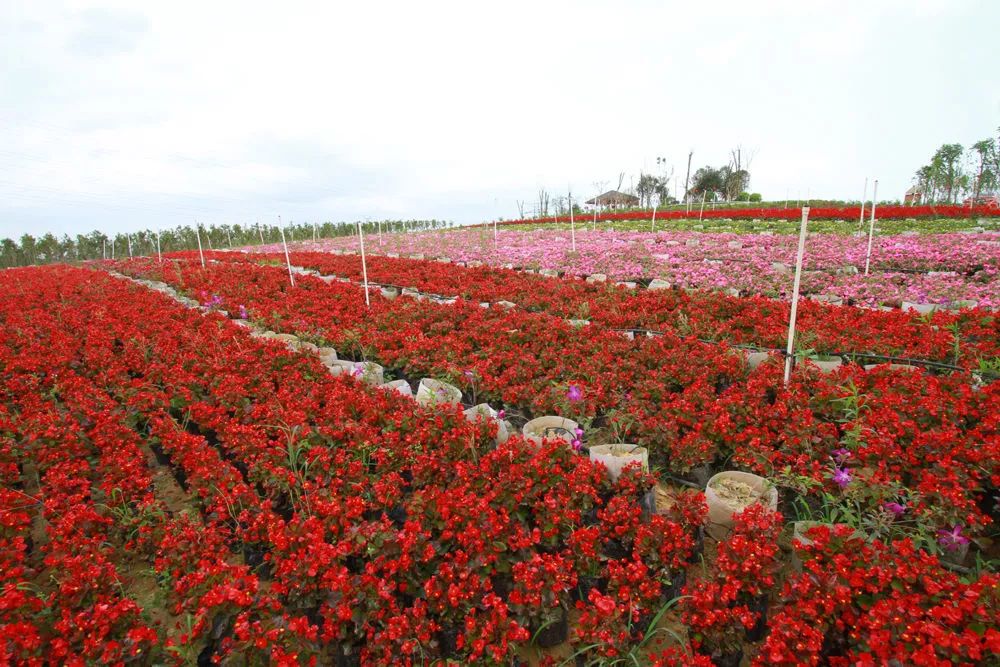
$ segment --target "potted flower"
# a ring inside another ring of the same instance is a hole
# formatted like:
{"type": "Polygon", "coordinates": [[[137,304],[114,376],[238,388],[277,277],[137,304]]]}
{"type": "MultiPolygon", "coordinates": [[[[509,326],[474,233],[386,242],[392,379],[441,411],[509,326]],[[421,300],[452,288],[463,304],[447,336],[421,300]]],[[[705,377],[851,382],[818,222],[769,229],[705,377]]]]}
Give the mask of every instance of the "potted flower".
{"type": "Polygon", "coordinates": [[[426,406],[453,405],[461,405],[462,393],[458,388],[451,384],[430,378],[424,378],[420,380],[416,397],[417,403],[426,406]]]}
{"type": "Polygon", "coordinates": [[[649,453],[648,449],[639,445],[625,442],[626,436],[635,420],[631,415],[620,411],[613,411],[610,420],[613,431],[611,444],[594,445],[589,448],[589,455],[592,462],[604,464],[612,481],[617,481],[625,468],[631,465],[637,465],[643,472],[648,473],[649,469],[649,453]]]}
{"type": "Polygon", "coordinates": [[[713,476],[706,485],[705,494],[709,512],[709,534],[718,539],[722,539],[728,534],[734,523],[734,517],[753,504],[762,504],[773,510],[777,508],[778,495],[776,487],[764,478],[750,473],[735,471],[723,471],[713,476]]]}

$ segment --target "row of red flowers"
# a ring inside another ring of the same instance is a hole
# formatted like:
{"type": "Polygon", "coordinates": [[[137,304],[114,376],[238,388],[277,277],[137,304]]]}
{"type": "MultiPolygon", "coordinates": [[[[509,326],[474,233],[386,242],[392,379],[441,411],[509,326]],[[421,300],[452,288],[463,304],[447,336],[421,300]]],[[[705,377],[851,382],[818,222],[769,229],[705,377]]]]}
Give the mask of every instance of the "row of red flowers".
{"type": "MultiPolygon", "coordinates": [[[[613,285],[588,283],[571,277],[556,279],[492,267],[464,267],[432,261],[380,257],[368,263],[368,280],[383,284],[416,288],[423,292],[483,302],[511,301],[526,309],[572,318],[581,318],[613,329],[671,331],[704,339],[782,350],[786,343],[790,303],[761,297],[734,297],[714,291],[648,290],[633,292],[613,285]]],[[[800,339],[818,353],[854,353],[927,360],[978,368],[978,360],[1000,357],[1000,320],[981,308],[954,313],[939,311],[927,317],[912,312],[863,310],[803,300],[799,305],[797,323],[800,339]]],[[[292,264],[357,281],[363,279],[360,256],[296,252],[291,253],[292,264]]],[[[207,255],[212,260],[233,262],[254,261],[283,262],[285,257],[218,252],[207,255]]],[[[177,253],[176,258],[193,259],[197,253],[177,253]]]]}
{"type": "MultiPolygon", "coordinates": [[[[213,264],[206,270],[185,263],[165,265],[132,263],[125,269],[161,276],[207,301],[211,293],[230,313],[242,309],[264,325],[334,346],[349,357],[377,361],[404,378],[439,377],[458,385],[473,403],[485,399],[521,418],[558,413],[584,424],[608,425],[622,437],[649,447],[651,462],[678,476],[732,459],[780,482],[814,505],[829,492],[844,489],[833,477],[845,467],[833,462],[833,451],[850,449],[851,490],[869,489],[861,505],[877,516],[885,503],[913,496],[911,515],[926,532],[961,524],[973,531],[990,521],[979,505],[990,506],[982,493],[996,487],[997,422],[993,417],[1000,394],[996,384],[977,392],[961,377],[935,376],[884,367],[869,373],[853,365],[830,377],[811,371],[797,374],[789,388],[781,384],[781,363],[767,363],[754,371],[728,349],[670,335],[630,341],[597,326],[582,332],[551,316],[458,303],[449,307],[427,302],[374,300],[367,309],[360,288],[301,276],[293,289],[281,269],[243,264],[213,264]]],[[[895,533],[908,523],[882,527],[895,533]]]]}

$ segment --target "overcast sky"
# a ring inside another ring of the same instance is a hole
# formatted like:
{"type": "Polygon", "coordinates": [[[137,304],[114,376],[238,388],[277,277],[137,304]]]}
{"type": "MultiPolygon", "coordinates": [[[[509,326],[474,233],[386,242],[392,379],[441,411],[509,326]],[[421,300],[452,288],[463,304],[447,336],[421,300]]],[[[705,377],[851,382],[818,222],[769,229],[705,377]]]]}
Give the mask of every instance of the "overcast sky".
{"type": "Polygon", "coordinates": [[[517,216],[516,200],[535,200],[539,188],[589,198],[599,182],[617,186],[618,173],[657,169],[655,157],[664,155],[682,180],[688,149],[694,149],[694,166],[723,164],[736,144],[753,152],[751,189],[769,198],[802,197],[859,198],[866,174],[880,178],[880,198],[898,198],[938,145],[995,136],[1000,120],[1000,3],[995,0],[775,2],[439,2],[65,2],[0,0],[0,236],[126,230],[201,222],[303,221],[378,218],[434,218],[468,222],[517,216]]]}

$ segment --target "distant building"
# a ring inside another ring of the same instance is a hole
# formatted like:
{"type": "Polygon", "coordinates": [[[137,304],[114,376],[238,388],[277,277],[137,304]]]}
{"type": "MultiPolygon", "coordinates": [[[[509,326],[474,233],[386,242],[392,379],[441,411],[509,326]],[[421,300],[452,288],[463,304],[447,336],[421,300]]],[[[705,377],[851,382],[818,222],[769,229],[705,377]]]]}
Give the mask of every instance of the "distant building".
{"type": "Polygon", "coordinates": [[[923,192],[916,186],[911,186],[906,192],[903,199],[903,205],[920,205],[923,201],[923,192]]]}
{"type": "Polygon", "coordinates": [[[984,194],[977,197],[969,197],[964,200],[963,205],[968,206],[984,206],[997,208],[1000,207],[1000,196],[984,194]]]}
{"type": "Polygon", "coordinates": [[[639,205],[640,201],[638,197],[614,190],[612,190],[598,196],[590,200],[586,201],[586,205],[613,209],[635,207],[639,205]]]}

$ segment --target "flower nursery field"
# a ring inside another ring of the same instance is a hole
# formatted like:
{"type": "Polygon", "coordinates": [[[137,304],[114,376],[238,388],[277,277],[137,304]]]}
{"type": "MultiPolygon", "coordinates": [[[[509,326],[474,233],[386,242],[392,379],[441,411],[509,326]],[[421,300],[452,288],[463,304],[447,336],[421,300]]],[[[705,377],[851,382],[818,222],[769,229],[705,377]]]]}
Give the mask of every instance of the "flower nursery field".
{"type": "Polygon", "coordinates": [[[991,232],[877,235],[870,276],[863,276],[865,239],[825,233],[808,239],[797,352],[790,383],[782,382],[795,238],[702,230],[575,230],[577,251],[567,230],[478,229],[367,238],[367,279],[351,239],[294,244],[286,267],[283,248],[197,254],[0,271],[0,657],[8,664],[109,664],[988,665],[1000,654],[1000,582],[997,541],[1000,428],[999,236],[991,232]]]}

